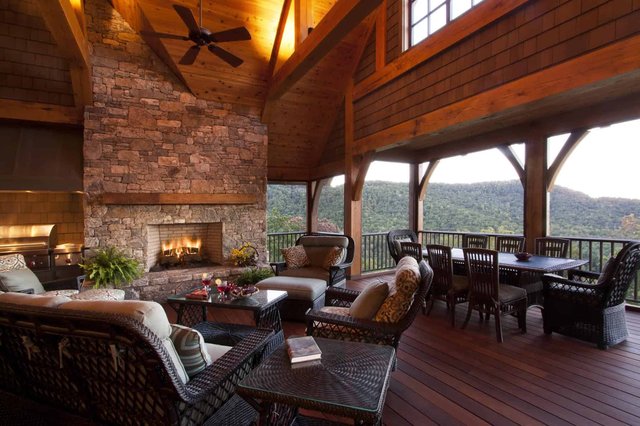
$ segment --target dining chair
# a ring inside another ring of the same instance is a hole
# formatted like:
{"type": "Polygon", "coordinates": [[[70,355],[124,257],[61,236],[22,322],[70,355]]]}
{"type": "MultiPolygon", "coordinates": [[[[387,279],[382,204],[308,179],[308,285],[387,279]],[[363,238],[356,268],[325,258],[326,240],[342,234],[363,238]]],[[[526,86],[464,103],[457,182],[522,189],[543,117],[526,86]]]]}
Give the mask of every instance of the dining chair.
{"type": "Polygon", "coordinates": [[[415,242],[400,242],[400,257],[409,256],[413,257],[419,263],[423,258],[422,244],[415,242]]]}
{"type": "Polygon", "coordinates": [[[545,237],[543,238],[536,238],[535,243],[535,254],[551,257],[562,258],[567,258],[570,241],[569,240],[560,238],[545,237]]]}
{"type": "Polygon", "coordinates": [[[463,234],[462,248],[487,248],[488,244],[488,237],[485,235],[479,235],[463,234]]]}
{"type": "Polygon", "coordinates": [[[450,309],[451,321],[451,325],[455,327],[455,305],[461,303],[467,302],[467,298],[469,286],[469,282],[466,276],[456,275],[453,272],[453,264],[452,260],[451,247],[440,245],[427,245],[428,261],[434,273],[431,292],[429,296],[429,307],[427,313],[429,315],[433,306],[435,299],[445,300],[449,311],[450,309]]]}
{"type": "Polygon", "coordinates": [[[498,252],[494,250],[466,248],[463,250],[469,283],[468,306],[467,316],[462,328],[465,328],[469,321],[473,309],[479,310],[480,316],[485,315],[487,320],[492,313],[495,317],[496,334],[498,342],[503,342],[501,315],[514,314],[518,317],[518,327],[522,330],[522,334],[526,332],[527,293],[524,289],[506,284],[499,284],[498,252]]]}
{"type": "Polygon", "coordinates": [[[523,252],[525,249],[525,237],[521,236],[498,236],[496,239],[496,250],[499,252],[514,253],[523,252]]]}

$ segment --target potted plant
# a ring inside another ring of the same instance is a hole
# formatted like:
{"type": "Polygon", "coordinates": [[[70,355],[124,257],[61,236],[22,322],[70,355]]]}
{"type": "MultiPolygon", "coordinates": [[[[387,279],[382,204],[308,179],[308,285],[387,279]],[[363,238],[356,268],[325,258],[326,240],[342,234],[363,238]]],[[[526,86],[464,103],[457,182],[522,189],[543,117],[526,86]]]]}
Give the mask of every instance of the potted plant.
{"type": "Polygon", "coordinates": [[[93,257],[89,258],[83,263],[79,265],[84,271],[86,275],[86,280],[93,284],[93,288],[119,287],[126,284],[129,284],[142,275],[141,267],[139,261],[125,254],[114,247],[107,247],[102,249],[98,249],[93,257]]]}
{"type": "Polygon", "coordinates": [[[246,286],[253,285],[265,279],[274,275],[273,271],[269,268],[249,268],[241,273],[235,281],[236,286],[246,286]]]}

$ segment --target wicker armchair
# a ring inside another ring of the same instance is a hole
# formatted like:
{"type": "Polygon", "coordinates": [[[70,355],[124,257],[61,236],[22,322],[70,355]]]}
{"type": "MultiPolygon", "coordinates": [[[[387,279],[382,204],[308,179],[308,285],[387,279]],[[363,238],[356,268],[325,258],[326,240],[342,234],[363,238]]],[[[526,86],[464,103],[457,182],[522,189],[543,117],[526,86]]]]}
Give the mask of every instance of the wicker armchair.
{"type": "Polygon", "coordinates": [[[464,234],[462,240],[462,248],[481,248],[486,249],[488,246],[488,237],[485,235],[468,234],[464,234]]]}
{"type": "Polygon", "coordinates": [[[256,364],[273,331],[257,330],[186,383],[180,379],[174,362],[156,334],[136,319],[120,315],[66,310],[55,307],[29,306],[0,302],[0,387],[9,392],[89,419],[97,424],[138,425],[183,425],[220,424],[231,415],[239,421],[251,422],[257,413],[234,393],[236,384],[246,376],[256,364]]]}
{"type": "Polygon", "coordinates": [[[469,280],[468,312],[462,328],[466,328],[473,309],[479,310],[481,319],[484,313],[487,319],[492,313],[495,317],[495,328],[498,342],[503,342],[503,336],[501,322],[501,315],[514,314],[518,317],[518,327],[526,334],[527,293],[524,289],[509,285],[499,283],[498,252],[493,250],[483,249],[469,249],[464,249],[465,263],[469,280]]]}
{"type": "MultiPolygon", "coordinates": [[[[307,335],[344,340],[383,344],[392,346],[397,350],[402,333],[410,326],[424,302],[432,282],[433,271],[423,259],[419,264],[421,280],[409,310],[401,320],[395,323],[389,323],[358,319],[348,316],[316,310],[311,310],[306,314],[307,328],[307,335]]],[[[358,295],[358,291],[342,288],[329,288],[326,293],[325,304],[329,306],[349,307],[358,295]]]]}
{"type": "Polygon", "coordinates": [[[429,306],[427,314],[430,314],[435,299],[445,300],[447,304],[447,308],[451,310],[451,324],[455,327],[455,305],[461,303],[467,302],[469,283],[466,276],[458,275],[454,275],[451,251],[451,247],[439,245],[427,245],[428,259],[434,274],[432,288],[429,294],[429,306]]]}
{"type": "Polygon", "coordinates": [[[640,263],[640,242],[632,242],[626,244],[616,257],[607,263],[600,274],[576,270],[569,271],[569,279],[551,274],[543,275],[544,289],[544,308],[543,312],[544,332],[548,334],[555,332],[571,336],[597,344],[598,348],[603,349],[626,340],[628,334],[625,313],[625,297],[631,282],[636,276],[640,263]]]}
{"type": "Polygon", "coordinates": [[[391,257],[393,258],[396,264],[397,264],[402,257],[400,243],[405,242],[419,243],[418,238],[416,233],[412,230],[404,229],[399,230],[394,230],[390,231],[387,235],[387,243],[391,257]]]}
{"type": "Polygon", "coordinates": [[[539,255],[560,258],[566,258],[568,254],[568,250],[570,241],[566,239],[558,238],[545,237],[543,238],[537,238],[535,241],[535,253],[539,255]]]}

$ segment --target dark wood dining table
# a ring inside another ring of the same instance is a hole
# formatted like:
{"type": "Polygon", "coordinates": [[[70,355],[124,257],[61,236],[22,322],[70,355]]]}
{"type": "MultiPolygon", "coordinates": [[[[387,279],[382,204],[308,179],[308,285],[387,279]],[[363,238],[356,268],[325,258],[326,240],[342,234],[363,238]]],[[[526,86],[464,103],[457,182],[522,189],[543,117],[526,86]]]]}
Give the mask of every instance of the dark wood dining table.
{"type": "MultiPolygon", "coordinates": [[[[502,267],[522,271],[534,272],[539,274],[558,272],[579,267],[589,262],[583,259],[559,258],[537,255],[533,255],[527,260],[518,260],[514,254],[499,252],[498,257],[499,267],[502,267]]],[[[452,260],[457,263],[464,263],[463,249],[457,248],[452,248],[452,260]]]]}

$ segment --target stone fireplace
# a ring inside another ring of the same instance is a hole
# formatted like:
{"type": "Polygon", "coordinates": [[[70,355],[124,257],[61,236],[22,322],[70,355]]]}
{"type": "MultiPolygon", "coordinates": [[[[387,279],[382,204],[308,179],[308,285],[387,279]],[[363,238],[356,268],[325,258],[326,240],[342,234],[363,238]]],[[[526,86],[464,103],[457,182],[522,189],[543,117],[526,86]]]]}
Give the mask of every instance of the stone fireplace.
{"type": "Polygon", "coordinates": [[[149,225],[147,232],[147,247],[146,270],[152,270],[163,264],[174,266],[174,259],[184,265],[200,264],[204,266],[213,264],[222,265],[224,261],[222,245],[223,226],[222,222],[210,223],[169,224],[161,225],[149,225]],[[186,259],[190,256],[194,258],[197,256],[197,260],[186,259]],[[171,262],[167,261],[163,262],[163,258],[167,259],[172,258],[171,262]]]}
{"type": "MultiPolygon", "coordinates": [[[[260,120],[260,111],[255,108],[200,99],[190,93],[107,1],[88,0],[86,4],[88,33],[92,46],[93,105],[85,108],[84,144],[85,242],[86,247],[115,246],[138,258],[148,271],[156,261],[166,232],[198,236],[205,244],[205,250],[212,261],[221,265],[210,272],[222,276],[237,273],[227,262],[230,251],[245,242],[254,243],[264,261],[266,230],[267,132],[260,120]]],[[[162,301],[168,294],[191,288],[203,271],[197,268],[183,271],[149,272],[134,284],[132,292],[141,298],[162,301]]]]}

